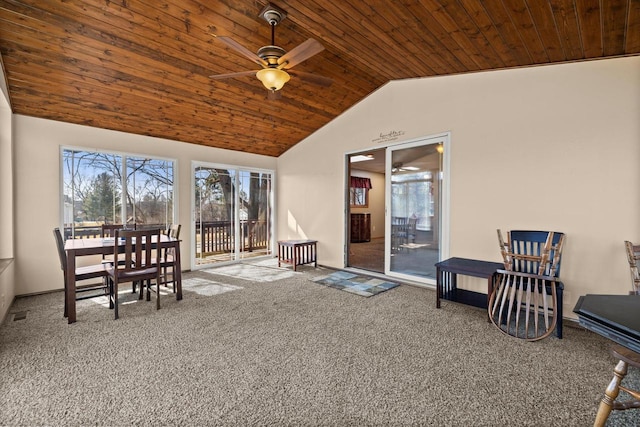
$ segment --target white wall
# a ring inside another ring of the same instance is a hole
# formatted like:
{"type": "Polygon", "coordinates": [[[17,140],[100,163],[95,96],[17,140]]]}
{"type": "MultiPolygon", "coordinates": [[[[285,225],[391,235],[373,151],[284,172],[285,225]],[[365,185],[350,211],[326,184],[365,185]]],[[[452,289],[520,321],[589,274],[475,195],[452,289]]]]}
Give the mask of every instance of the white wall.
{"type": "Polygon", "coordinates": [[[0,95],[0,321],[5,318],[15,295],[14,266],[11,260],[14,255],[13,198],[13,166],[12,161],[13,157],[12,134],[12,114],[6,93],[6,89],[4,85],[4,76],[0,72],[0,86],[1,90],[0,95]]]}
{"type": "Polygon", "coordinates": [[[18,115],[14,115],[15,185],[15,278],[17,295],[33,293],[62,288],[63,282],[52,232],[53,228],[60,225],[60,146],[73,146],[118,151],[177,159],[177,188],[179,221],[182,225],[181,236],[183,240],[181,245],[183,269],[188,269],[191,255],[191,175],[191,164],[192,160],[275,170],[277,162],[275,158],[219,149],[155,138],[70,124],[18,115]]]}
{"type": "Polygon", "coordinates": [[[380,137],[390,135],[393,143],[448,131],[451,135],[451,215],[450,256],[500,261],[495,229],[540,229],[562,231],[567,234],[561,277],[565,284],[565,313],[570,316],[578,296],[588,293],[626,294],[631,287],[623,244],[626,239],[640,242],[640,56],[614,59],[391,82],[288,151],[278,159],[279,194],[278,201],[279,239],[303,237],[317,239],[319,264],[343,268],[344,226],[343,186],[345,152],[380,148],[380,137]]]}

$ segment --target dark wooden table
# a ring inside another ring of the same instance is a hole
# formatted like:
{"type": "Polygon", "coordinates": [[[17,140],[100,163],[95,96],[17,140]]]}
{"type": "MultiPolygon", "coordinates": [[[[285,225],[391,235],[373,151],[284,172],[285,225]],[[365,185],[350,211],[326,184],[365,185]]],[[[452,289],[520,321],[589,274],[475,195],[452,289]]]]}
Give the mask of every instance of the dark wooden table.
{"type": "Polygon", "coordinates": [[[589,294],[580,297],[573,310],[578,315],[579,323],[586,328],[640,354],[640,295],[597,295],[589,294]]]}
{"type": "Polygon", "coordinates": [[[293,266],[293,270],[296,271],[297,266],[300,265],[313,263],[316,268],[317,264],[316,240],[284,240],[282,241],[278,241],[278,266],[281,266],[281,263],[290,264],[293,266]]]}
{"type": "MultiPolygon", "coordinates": [[[[612,410],[624,410],[636,408],[640,408],[640,400],[637,395],[618,400],[619,391],[623,389],[621,384],[627,372],[628,366],[640,367],[640,295],[598,295],[589,294],[580,297],[573,310],[578,316],[580,325],[616,343],[611,348],[611,353],[618,361],[614,371],[613,378],[605,390],[604,395],[599,405],[593,426],[604,426],[612,410]]],[[[638,391],[636,387],[633,391],[638,391]]]]}
{"type": "MultiPolygon", "coordinates": [[[[87,239],[70,239],[65,242],[65,251],[67,255],[67,291],[68,324],[76,322],[76,281],[75,277],[76,265],[76,258],[81,256],[100,255],[102,254],[107,255],[114,253],[114,240],[107,238],[91,238],[87,239]]],[[[181,273],[180,248],[180,240],[165,235],[161,235],[161,243],[162,247],[175,247],[174,266],[176,285],[176,300],[182,300],[181,273]]],[[[154,242],[154,247],[158,243],[154,242]]]]}
{"type": "Polygon", "coordinates": [[[441,308],[441,299],[448,300],[487,309],[489,297],[493,289],[497,269],[504,268],[504,264],[500,263],[478,260],[454,257],[435,264],[436,268],[437,291],[436,308],[441,308]],[[457,274],[475,277],[484,278],[488,280],[487,294],[457,288],[457,274]]]}

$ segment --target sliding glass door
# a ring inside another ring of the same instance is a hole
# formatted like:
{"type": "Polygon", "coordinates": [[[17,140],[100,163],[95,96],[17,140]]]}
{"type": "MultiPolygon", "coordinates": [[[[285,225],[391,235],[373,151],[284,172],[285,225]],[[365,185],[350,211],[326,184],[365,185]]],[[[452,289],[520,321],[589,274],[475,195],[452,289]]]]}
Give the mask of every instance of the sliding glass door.
{"type": "Polygon", "coordinates": [[[442,257],[442,225],[443,161],[444,149],[447,142],[444,137],[419,141],[388,147],[386,157],[386,182],[387,186],[386,199],[387,213],[386,222],[385,273],[391,275],[429,283],[433,282],[436,277],[435,265],[442,257]]]}
{"type": "Polygon", "coordinates": [[[197,268],[213,264],[232,262],[247,258],[272,254],[272,171],[246,170],[227,166],[193,163],[193,226],[194,234],[192,240],[194,244],[192,268],[197,268]]]}
{"type": "Polygon", "coordinates": [[[448,161],[449,133],[419,140],[347,154],[347,180],[345,202],[349,204],[345,225],[347,246],[345,266],[406,279],[417,283],[435,284],[436,274],[435,264],[448,256],[448,161]],[[362,189],[364,205],[358,205],[354,193],[362,189]]]}
{"type": "Polygon", "coordinates": [[[239,199],[239,231],[242,244],[238,246],[240,258],[244,259],[271,254],[272,229],[271,224],[272,217],[271,206],[272,179],[270,172],[246,171],[238,171],[239,199]]]}

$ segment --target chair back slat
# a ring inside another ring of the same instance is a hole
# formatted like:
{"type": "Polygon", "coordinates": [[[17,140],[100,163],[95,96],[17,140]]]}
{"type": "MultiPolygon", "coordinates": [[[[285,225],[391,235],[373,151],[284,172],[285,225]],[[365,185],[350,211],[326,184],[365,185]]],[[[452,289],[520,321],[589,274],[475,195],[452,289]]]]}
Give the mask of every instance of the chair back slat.
{"type": "Polygon", "coordinates": [[[101,224],[101,238],[111,238],[115,236],[115,231],[123,229],[131,229],[136,230],[136,223],[127,225],[123,224],[101,224]]]}
{"type": "Polygon", "coordinates": [[[506,269],[521,272],[550,275],[558,277],[560,273],[561,255],[565,237],[564,233],[544,231],[514,230],[507,232],[507,236],[506,240],[502,237],[502,232],[498,229],[498,236],[500,249],[506,269]]]}
{"type": "Polygon", "coordinates": [[[504,333],[528,341],[535,341],[548,337],[554,330],[558,321],[557,317],[556,296],[557,285],[556,278],[551,276],[543,276],[527,273],[522,273],[510,270],[498,270],[498,278],[497,285],[489,300],[489,317],[493,324],[504,333]]]}
{"type": "Polygon", "coordinates": [[[123,246],[125,262],[119,268],[124,272],[131,272],[148,268],[153,266],[152,260],[157,258],[161,247],[160,240],[160,229],[132,230],[115,230],[114,249],[115,253],[119,252],[120,242],[123,246]],[[156,248],[153,247],[153,243],[156,243],[156,248]]]}

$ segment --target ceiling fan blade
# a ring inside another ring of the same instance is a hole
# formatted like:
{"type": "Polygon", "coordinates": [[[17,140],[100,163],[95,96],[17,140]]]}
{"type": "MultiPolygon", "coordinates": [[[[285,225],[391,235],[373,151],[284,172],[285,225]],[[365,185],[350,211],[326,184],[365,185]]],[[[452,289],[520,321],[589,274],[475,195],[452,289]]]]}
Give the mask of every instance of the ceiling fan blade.
{"type": "Polygon", "coordinates": [[[318,85],[323,87],[327,87],[332,86],[333,80],[327,77],[322,76],[310,73],[297,70],[288,70],[288,73],[296,77],[300,78],[302,81],[318,85]]]}
{"type": "Polygon", "coordinates": [[[278,59],[279,68],[288,69],[316,54],[324,50],[324,46],[313,38],[310,38],[287,53],[278,59]]]}
{"type": "Polygon", "coordinates": [[[266,67],[267,63],[256,54],[243,46],[241,44],[230,38],[225,36],[215,36],[216,38],[224,43],[229,47],[233,49],[238,53],[244,56],[254,62],[262,66],[266,67]]]}
{"type": "Polygon", "coordinates": [[[222,79],[238,77],[247,76],[256,74],[258,70],[252,70],[248,71],[245,71],[229,73],[213,75],[209,76],[209,78],[217,80],[222,79]]]}

